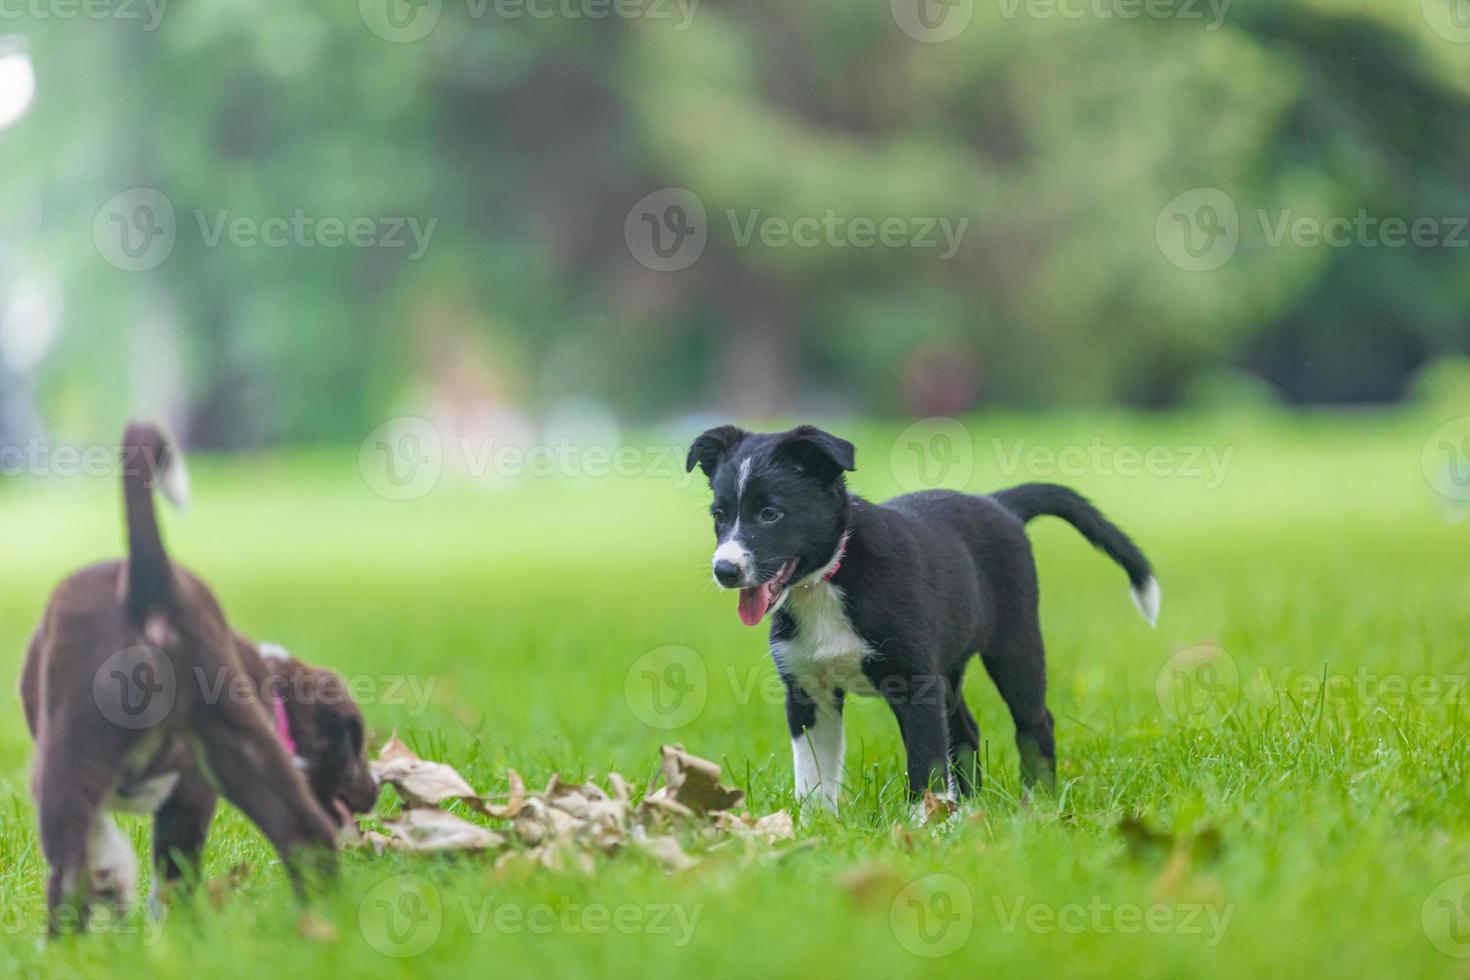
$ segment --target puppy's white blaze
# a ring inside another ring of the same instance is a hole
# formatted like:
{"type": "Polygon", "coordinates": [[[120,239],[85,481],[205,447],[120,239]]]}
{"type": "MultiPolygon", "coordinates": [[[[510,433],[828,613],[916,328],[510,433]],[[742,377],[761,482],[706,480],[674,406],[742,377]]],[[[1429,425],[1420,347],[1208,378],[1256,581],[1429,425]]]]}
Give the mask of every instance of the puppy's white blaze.
{"type": "Polygon", "coordinates": [[[737,494],[737,499],[743,495],[749,477],[752,461],[751,457],[747,457],[739,463],[737,494]]]}
{"type": "Polygon", "coordinates": [[[188,509],[190,494],[190,482],[188,472],[181,452],[175,448],[169,455],[169,461],[162,474],[160,487],[164,495],[177,510],[184,512],[188,509]]]}
{"type": "Polygon", "coordinates": [[[262,642],[259,646],[259,653],[262,658],[269,660],[285,661],[291,658],[289,651],[282,646],[274,643],[266,642],[262,642]]]}
{"type": "Polygon", "coordinates": [[[86,848],[86,861],[93,895],[108,893],[116,895],[121,905],[128,908],[136,901],[137,869],[136,857],[129,842],[109,816],[99,812],[89,830],[86,848]]]}
{"type": "Polygon", "coordinates": [[[1155,626],[1160,609],[1161,601],[1161,589],[1156,579],[1152,576],[1140,587],[1135,587],[1130,590],[1133,601],[1140,613],[1151,626],[1155,626]]]}
{"type": "Polygon", "coordinates": [[[793,739],[793,748],[796,794],[798,801],[817,799],[831,812],[837,812],[837,800],[843,780],[844,728],[841,716],[830,709],[819,708],[813,725],[793,739]]]}

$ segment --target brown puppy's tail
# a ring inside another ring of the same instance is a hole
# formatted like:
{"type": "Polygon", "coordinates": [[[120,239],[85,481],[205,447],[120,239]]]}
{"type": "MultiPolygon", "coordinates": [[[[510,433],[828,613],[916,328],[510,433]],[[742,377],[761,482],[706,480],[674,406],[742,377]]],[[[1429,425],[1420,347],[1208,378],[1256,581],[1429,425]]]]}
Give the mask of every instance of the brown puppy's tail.
{"type": "Polygon", "coordinates": [[[182,511],[188,505],[189,483],[182,456],[165,433],[155,424],[135,421],[129,424],[124,434],[122,447],[123,485],[128,537],[128,574],[124,601],[129,617],[141,627],[152,609],[169,601],[174,589],[173,573],[161,539],[151,492],[157,486],[175,507],[182,511]]]}

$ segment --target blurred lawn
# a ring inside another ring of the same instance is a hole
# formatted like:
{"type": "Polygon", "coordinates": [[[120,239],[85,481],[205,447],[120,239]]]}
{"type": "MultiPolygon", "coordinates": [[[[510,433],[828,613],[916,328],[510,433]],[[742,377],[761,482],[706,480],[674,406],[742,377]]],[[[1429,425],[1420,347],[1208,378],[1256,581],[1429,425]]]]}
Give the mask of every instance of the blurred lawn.
{"type": "MultiPolygon", "coordinates": [[[[971,671],[968,693],[986,738],[987,792],[956,830],[894,836],[905,815],[900,744],[887,708],[856,700],[847,714],[853,801],[839,823],[815,816],[798,831],[811,845],[779,861],[724,852],[678,878],[631,854],[601,863],[597,876],[496,874],[487,861],[349,857],[341,888],[318,904],[336,939],[301,939],[290,894],[257,832],[232,811],[219,817],[206,859],[213,875],[246,861],[254,875],[222,908],[175,909],[154,943],[132,936],[93,937],[47,950],[37,934],[44,879],[27,784],[30,746],[18,705],[0,719],[0,974],[58,975],[80,970],[155,977],[275,973],[385,977],[412,970],[611,975],[921,975],[956,965],[1010,975],[1463,975],[1468,966],[1432,945],[1421,918],[1439,883],[1470,871],[1464,692],[1448,696],[1470,667],[1470,523],[1451,526],[1421,473],[1420,449],[1440,419],[1364,416],[1222,419],[1116,416],[971,419],[975,467],[967,489],[988,490],[1049,474],[1005,472],[994,445],[1176,447],[1234,450],[1221,485],[1191,475],[1059,477],[1092,496],[1153,558],[1165,593],[1159,630],[1150,631],[1129,605],[1123,574],[1058,521],[1035,523],[1064,794],[1019,808],[1010,720],[982,672],[971,671]],[[687,945],[668,934],[505,931],[479,918],[485,900],[515,905],[674,904],[697,921],[687,945]],[[972,895],[973,932],[944,966],[912,954],[889,918],[895,885],[933,871],[956,875],[972,895]],[[1224,647],[1243,681],[1239,703],[1223,725],[1200,729],[1171,722],[1155,695],[1156,677],[1174,652],[1206,642],[1224,647]],[[405,871],[425,875],[443,899],[438,940],[414,960],[376,953],[359,927],[359,905],[379,881],[405,871]],[[1220,857],[1127,856],[1118,820],[1132,813],[1165,833],[1219,832],[1220,857]],[[1440,694],[1415,700],[1380,686],[1327,700],[1310,696],[1310,678],[1365,672],[1372,678],[1438,679],[1440,694]],[[1228,924],[1215,946],[1207,912],[1192,930],[1127,931],[1126,908],[1204,903],[1228,924]],[[1076,929],[1008,916],[1019,908],[1104,908],[1076,929]],[[836,883],[855,867],[891,869],[864,901],[836,883]]],[[[207,577],[240,629],[380,686],[408,674],[430,701],[365,705],[377,742],[395,728],[422,752],[451,760],[481,789],[504,791],[506,765],[540,785],[555,771],[576,779],[617,769],[638,783],[653,775],[659,743],[671,740],[724,763],[756,813],[791,806],[789,748],[762,633],[739,625],[733,599],[708,585],[710,541],[703,482],[666,476],[523,480],[488,491],[450,478],[423,500],[390,503],[367,489],[352,452],[193,460],[194,512],[164,518],[171,552],[207,577]],[[693,649],[708,671],[708,701],[693,722],[670,732],[644,725],[624,692],[639,657],[670,644],[693,649]]],[[[119,505],[111,479],[0,484],[0,684],[13,691],[24,644],[56,579],[68,569],[119,551],[119,505]]],[[[898,489],[889,461],[897,429],[844,427],[860,444],[854,489],[879,500],[898,489]]],[[[143,855],[147,824],[128,819],[143,855]]]]}

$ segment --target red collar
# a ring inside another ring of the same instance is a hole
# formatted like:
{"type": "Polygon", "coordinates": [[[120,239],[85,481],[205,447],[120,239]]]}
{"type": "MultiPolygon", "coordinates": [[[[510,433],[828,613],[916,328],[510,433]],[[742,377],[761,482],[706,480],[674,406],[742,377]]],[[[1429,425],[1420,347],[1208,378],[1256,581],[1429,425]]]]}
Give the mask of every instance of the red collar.
{"type": "Polygon", "coordinates": [[[278,696],[272,698],[276,733],[287,752],[292,756],[296,756],[296,746],[290,731],[288,717],[284,705],[284,700],[278,696]]]}
{"type": "Polygon", "coordinates": [[[839,542],[836,554],[832,561],[831,567],[823,577],[822,581],[831,581],[840,568],[851,532],[845,532],[839,542]]]}

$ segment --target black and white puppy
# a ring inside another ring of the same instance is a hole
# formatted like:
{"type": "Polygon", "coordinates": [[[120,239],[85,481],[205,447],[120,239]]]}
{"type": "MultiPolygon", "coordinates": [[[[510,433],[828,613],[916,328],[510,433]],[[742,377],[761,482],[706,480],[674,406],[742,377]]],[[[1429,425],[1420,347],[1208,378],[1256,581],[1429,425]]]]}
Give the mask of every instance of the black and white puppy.
{"type": "Polygon", "coordinates": [[[1127,571],[1136,605],[1151,625],[1157,616],[1161,594],[1147,560],[1131,540],[1079,494],[1058,485],[1025,484],[984,497],[939,489],[904,495],[878,506],[849,493],[844,474],[855,469],[853,444],[810,425],[767,435],[725,425],[705,432],[690,447],[686,469],[699,465],[711,483],[716,541],[712,570],[720,587],[739,590],[739,614],[744,625],[756,626],[771,612],[770,650],[787,690],[787,717],[793,745],[797,799],[816,797],[834,811],[843,779],[843,704],[846,693],[884,698],[896,716],[906,750],[909,792],[917,797],[927,789],[966,796],[978,788],[979,727],[962,699],[962,674],[977,652],[1014,718],[1023,784],[1054,779],[1053,721],[1045,701],[1046,680],[1035,565],[1024,524],[1038,515],[1060,516],[1127,571]]]}

